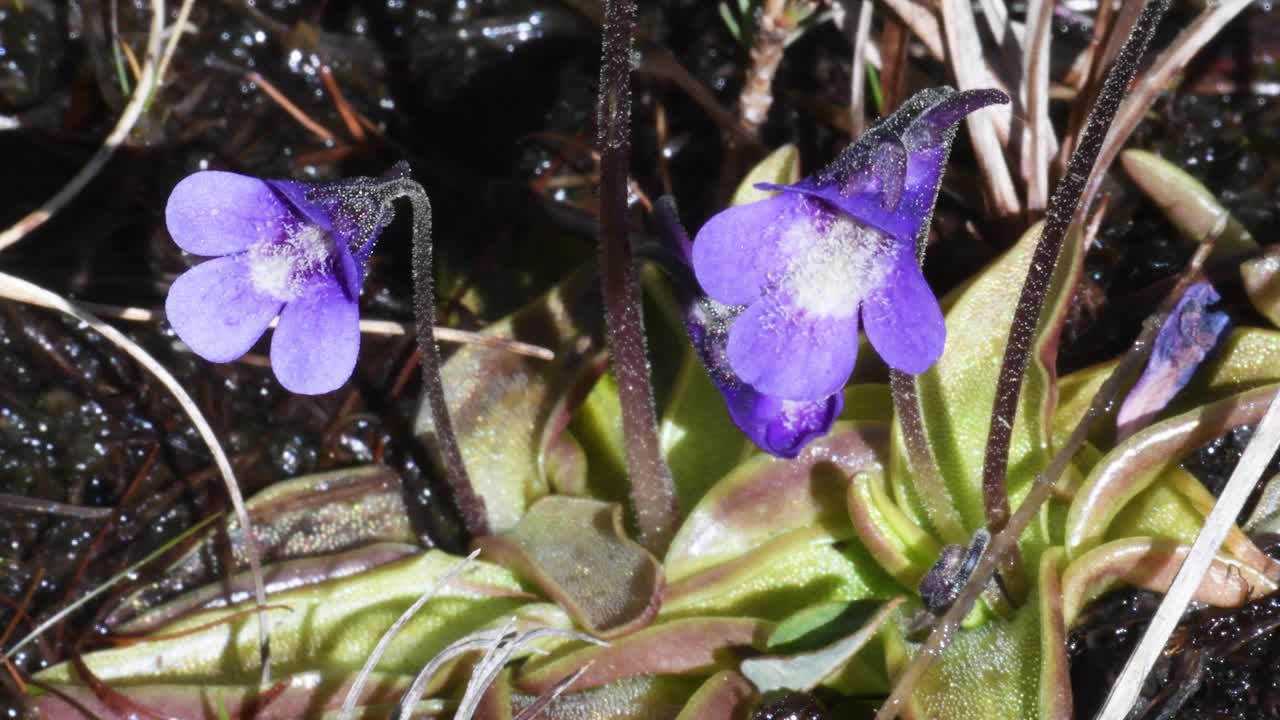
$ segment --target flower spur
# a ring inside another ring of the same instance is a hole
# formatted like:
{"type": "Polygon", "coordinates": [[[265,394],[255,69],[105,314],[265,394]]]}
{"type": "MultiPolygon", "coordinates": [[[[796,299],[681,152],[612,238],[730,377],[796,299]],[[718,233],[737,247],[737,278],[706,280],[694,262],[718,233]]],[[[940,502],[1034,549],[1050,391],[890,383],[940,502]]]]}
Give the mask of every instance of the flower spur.
{"type": "Polygon", "coordinates": [[[920,269],[923,242],[958,121],[986,105],[1009,101],[1000,90],[955,91],[945,87],[918,92],[902,108],[867,131],[827,168],[792,185],[757,185],[779,193],[772,198],[723,210],[701,228],[693,244],[692,261],[697,280],[711,299],[725,306],[745,306],[729,327],[724,356],[736,377],[765,396],[787,401],[819,401],[838,393],[853,372],[860,324],[872,345],[892,368],[913,374],[925,371],[941,356],[946,334],[941,310],[920,269]]]}

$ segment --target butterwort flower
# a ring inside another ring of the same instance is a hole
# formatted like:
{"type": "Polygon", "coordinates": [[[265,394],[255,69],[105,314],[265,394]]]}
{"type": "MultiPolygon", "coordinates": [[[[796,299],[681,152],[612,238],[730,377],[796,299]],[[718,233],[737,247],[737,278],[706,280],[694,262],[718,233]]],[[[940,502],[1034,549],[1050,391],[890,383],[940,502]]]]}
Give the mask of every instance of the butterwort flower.
{"type": "Polygon", "coordinates": [[[1200,282],[1188,287],[1159,330],[1145,368],[1125,398],[1117,415],[1117,437],[1122,440],[1148,424],[1190,380],[1207,355],[1215,346],[1230,320],[1226,313],[1208,310],[1208,306],[1218,302],[1221,298],[1210,283],[1200,282]]]}
{"type": "Polygon", "coordinates": [[[920,270],[923,242],[957,123],[968,114],[988,105],[1009,101],[1000,90],[955,91],[946,87],[918,92],[895,113],[876,124],[823,170],[792,185],[757,185],[779,193],[772,198],[723,210],[701,227],[693,244],[692,261],[697,280],[712,301],[742,310],[729,324],[724,350],[728,367],[739,380],[774,401],[809,402],[831,400],[850,377],[855,363],[860,325],[874,348],[892,368],[915,374],[930,368],[942,353],[946,331],[940,307],[920,270]]]}
{"type": "Polygon", "coordinates": [[[776,457],[793,458],[812,440],[827,433],[843,408],[843,394],[838,391],[825,397],[812,400],[788,400],[764,394],[740,379],[726,360],[728,329],[742,312],[742,308],[726,306],[713,300],[700,291],[693,275],[689,242],[670,197],[659,199],[656,212],[661,237],[668,252],[665,264],[672,277],[675,294],[683,310],[685,325],[694,349],[714,384],[723,396],[732,422],[757,446],[776,457]]]}
{"type": "MultiPolygon", "coordinates": [[[[378,182],[368,177],[315,185],[285,180],[265,180],[229,172],[203,171],[186,177],[173,189],[166,207],[166,226],[177,245],[191,254],[214,257],[179,276],[169,289],[165,313],[176,333],[195,353],[213,362],[229,362],[243,355],[257,342],[273,319],[280,318],[269,347],[272,369],[282,385],[293,393],[316,394],[338,389],[352,374],[360,346],[358,301],[369,256],[379,233],[394,212],[390,200],[377,194],[378,182]]],[[[402,164],[393,169],[394,177],[407,177],[407,166],[402,164]]]]}

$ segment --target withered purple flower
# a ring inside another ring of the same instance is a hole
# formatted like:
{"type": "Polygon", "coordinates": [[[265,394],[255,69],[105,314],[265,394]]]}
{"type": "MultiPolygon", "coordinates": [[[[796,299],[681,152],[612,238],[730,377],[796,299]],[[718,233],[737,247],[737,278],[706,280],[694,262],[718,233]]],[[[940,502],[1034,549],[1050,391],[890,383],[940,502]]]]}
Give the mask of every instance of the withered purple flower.
{"type": "MultiPolygon", "coordinates": [[[[394,212],[389,201],[370,195],[368,178],[314,185],[284,180],[265,180],[223,171],[201,171],[182,180],[174,189],[165,208],[169,234],[182,249],[193,254],[214,257],[179,276],[169,290],[165,311],[176,333],[194,352],[215,363],[238,359],[256,343],[273,319],[280,318],[271,340],[270,357],[275,376],[287,390],[305,394],[325,393],[341,386],[352,374],[360,346],[358,299],[369,255],[379,232],[394,212]]],[[[406,173],[408,168],[399,165],[395,172],[406,173]]]]}
{"type": "Polygon", "coordinates": [[[1208,306],[1218,302],[1221,297],[1208,282],[1199,282],[1188,287],[1160,328],[1145,368],[1125,398],[1117,415],[1117,437],[1122,440],[1148,424],[1191,379],[1195,371],[1214,347],[1228,324],[1230,318],[1226,313],[1208,310],[1208,306]]]}
{"type": "Polygon", "coordinates": [[[769,199],[723,210],[701,228],[693,245],[692,261],[699,283],[711,299],[726,306],[746,306],[729,326],[724,355],[735,376],[764,396],[787,401],[819,401],[835,395],[851,375],[856,357],[860,321],[872,345],[892,368],[915,374],[930,368],[942,353],[946,333],[941,310],[920,269],[920,253],[957,123],[973,110],[1009,100],[1000,90],[955,91],[947,87],[920,91],[893,114],[875,125],[822,171],[791,186],[759,185],[780,193],[769,199]]]}

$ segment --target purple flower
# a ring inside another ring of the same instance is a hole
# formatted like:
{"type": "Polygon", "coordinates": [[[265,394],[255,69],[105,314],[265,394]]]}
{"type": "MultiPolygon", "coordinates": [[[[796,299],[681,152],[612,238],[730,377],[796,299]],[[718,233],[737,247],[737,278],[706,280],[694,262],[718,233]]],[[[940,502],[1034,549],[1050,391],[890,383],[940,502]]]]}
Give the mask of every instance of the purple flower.
{"type": "Polygon", "coordinates": [[[791,186],[758,185],[780,193],[769,199],[724,210],[704,224],[693,244],[692,261],[698,281],[711,299],[726,306],[746,306],[731,322],[725,343],[725,358],[734,375],[762,395],[781,401],[829,401],[847,381],[855,364],[860,320],[872,345],[892,368],[915,374],[930,368],[942,352],[946,333],[941,310],[919,267],[921,250],[957,122],[972,111],[1009,99],[998,90],[955,91],[947,87],[920,91],[892,115],[872,127],[824,170],[791,186]]]}
{"type": "Polygon", "coordinates": [[[1200,282],[1189,287],[1161,326],[1146,366],[1139,378],[1127,395],[1117,414],[1117,438],[1122,440],[1148,424],[1190,380],[1195,371],[1214,347],[1229,321],[1227,313],[1207,310],[1208,306],[1220,301],[1220,296],[1208,282],[1200,282]]]}
{"type": "Polygon", "coordinates": [[[827,433],[843,408],[843,394],[838,391],[819,399],[794,401],[766,395],[740,380],[726,360],[728,329],[743,310],[718,303],[701,293],[693,276],[690,258],[690,245],[670,197],[659,199],[656,212],[661,236],[669,253],[664,263],[672,276],[675,293],[684,311],[685,326],[695,351],[722,396],[734,424],[761,449],[777,457],[794,458],[812,440],[827,433]]]}
{"type": "Polygon", "coordinates": [[[811,441],[826,434],[843,409],[843,393],[839,391],[815,400],[788,400],[764,394],[742,381],[733,371],[726,358],[727,331],[741,311],[702,297],[689,306],[686,315],[686,326],[696,352],[724,399],[731,418],[736,426],[761,449],[777,457],[794,458],[811,441]]]}
{"type": "MultiPolygon", "coordinates": [[[[176,333],[194,352],[212,362],[228,362],[240,357],[256,343],[273,319],[280,317],[269,348],[272,366],[280,383],[291,392],[310,394],[329,392],[341,386],[352,374],[360,346],[358,301],[367,262],[378,233],[392,215],[391,204],[369,192],[370,179],[357,179],[314,186],[287,180],[265,180],[223,171],[201,171],[185,178],[172,190],[166,209],[166,222],[171,235],[180,248],[192,254],[215,257],[181,274],[170,287],[165,311],[176,333]]],[[[398,166],[393,172],[405,174],[408,167],[398,166]]]]}

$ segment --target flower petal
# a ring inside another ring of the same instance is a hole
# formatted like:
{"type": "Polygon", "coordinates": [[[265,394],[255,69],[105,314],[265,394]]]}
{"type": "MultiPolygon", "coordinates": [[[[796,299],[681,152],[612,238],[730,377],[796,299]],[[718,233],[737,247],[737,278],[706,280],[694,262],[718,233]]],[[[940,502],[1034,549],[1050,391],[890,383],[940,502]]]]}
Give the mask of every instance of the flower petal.
{"type": "Polygon", "coordinates": [[[856,311],[845,317],[823,316],[798,310],[784,293],[774,293],[751,305],[734,322],[729,332],[727,355],[730,366],[739,377],[760,392],[781,399],[805,401],[825,398],[840,389],[851,375],[856,358],[859,316],[856,311]]]}
{"type": "Polygon", "coordinates": [[[327,276],[311,285],[299,298],[285,305],[271,343],[271,361],[274,372],[281,385],[292,392],[302,394],[321,394],[337,389],[350,378],[357,360],[360,342],[358,303],[350,298],[336,277],[327,276]]]}
{"type": "Polygon", "coordinates": [[[958,122],[970,113],[991,104],[1008,102],[1008,96],[997,90],[976,90],[957,92],[949,88],[932,88],[913,95],[898,111],[876,124],[821,171],[789,187],[765,186],[769,189],[786,190],[819,198],[865,224],[873,226],[905,243],[915,241],[927,225],[937,194],[945,164],[958,122]]]}
{"type": "MultiPolygon", "coordinates": [[[[770,275],[782,269],[786,255],[800,249],[787,246],[787,229],[797,222],[807,222],[814,209],[801,194],[783,193],[765,200],[729,208],[712,217],[698,232],[693,245],[693,267],[698,280],[710,298],[727,305],[748,304],[761,295],[770,275]]],[[[801,240],[812,239],[806,234],[801,240]]]]}
{"type": "Polygon", "coordinates": [[[918,374],[930,368],[941,355],[945,344],[946,330],[942,313],[937,300],[924,278],[913,254],[908,249],[899,253],[893,268],[885,278],[881,287],[868,295],[861,307],[862,320],[868,339],[880,355],[891,367],[907,373],[918,374]]]}
{"type": "Polygon", "coordinates": [[[242,253],[207,261],[189,270],[174,281],[166,299],[166,314],[176,333],[195,353],[212,362],[228,362],[245,354],[264,332],[270,322],[279,312],[282,304],[277,300],[256,290],[252,284],[247,259],[242,253]]]}
{"type": "Polygon", "coordinates": [[[843,392],[837,392],[826,398],[809,401],[796,401],[782,400],[761,394],[745,384],[734,387],[721,387],[731,418],[737,427],[760,448],[777,457],[794,458],[811,441],[826,434],[843,409],[843,392]]]}
{"type": "Polygon", "coordinates": [[[280,199],[267,183],[256,178],[223,171],[202,171],[186,177],[175,186],[166,204],[166,225],[176,244],[184,250],[197,255],[218,256],[239,252],[258,242],[280,237],[293,217],[292,212],[280,199]]]}

